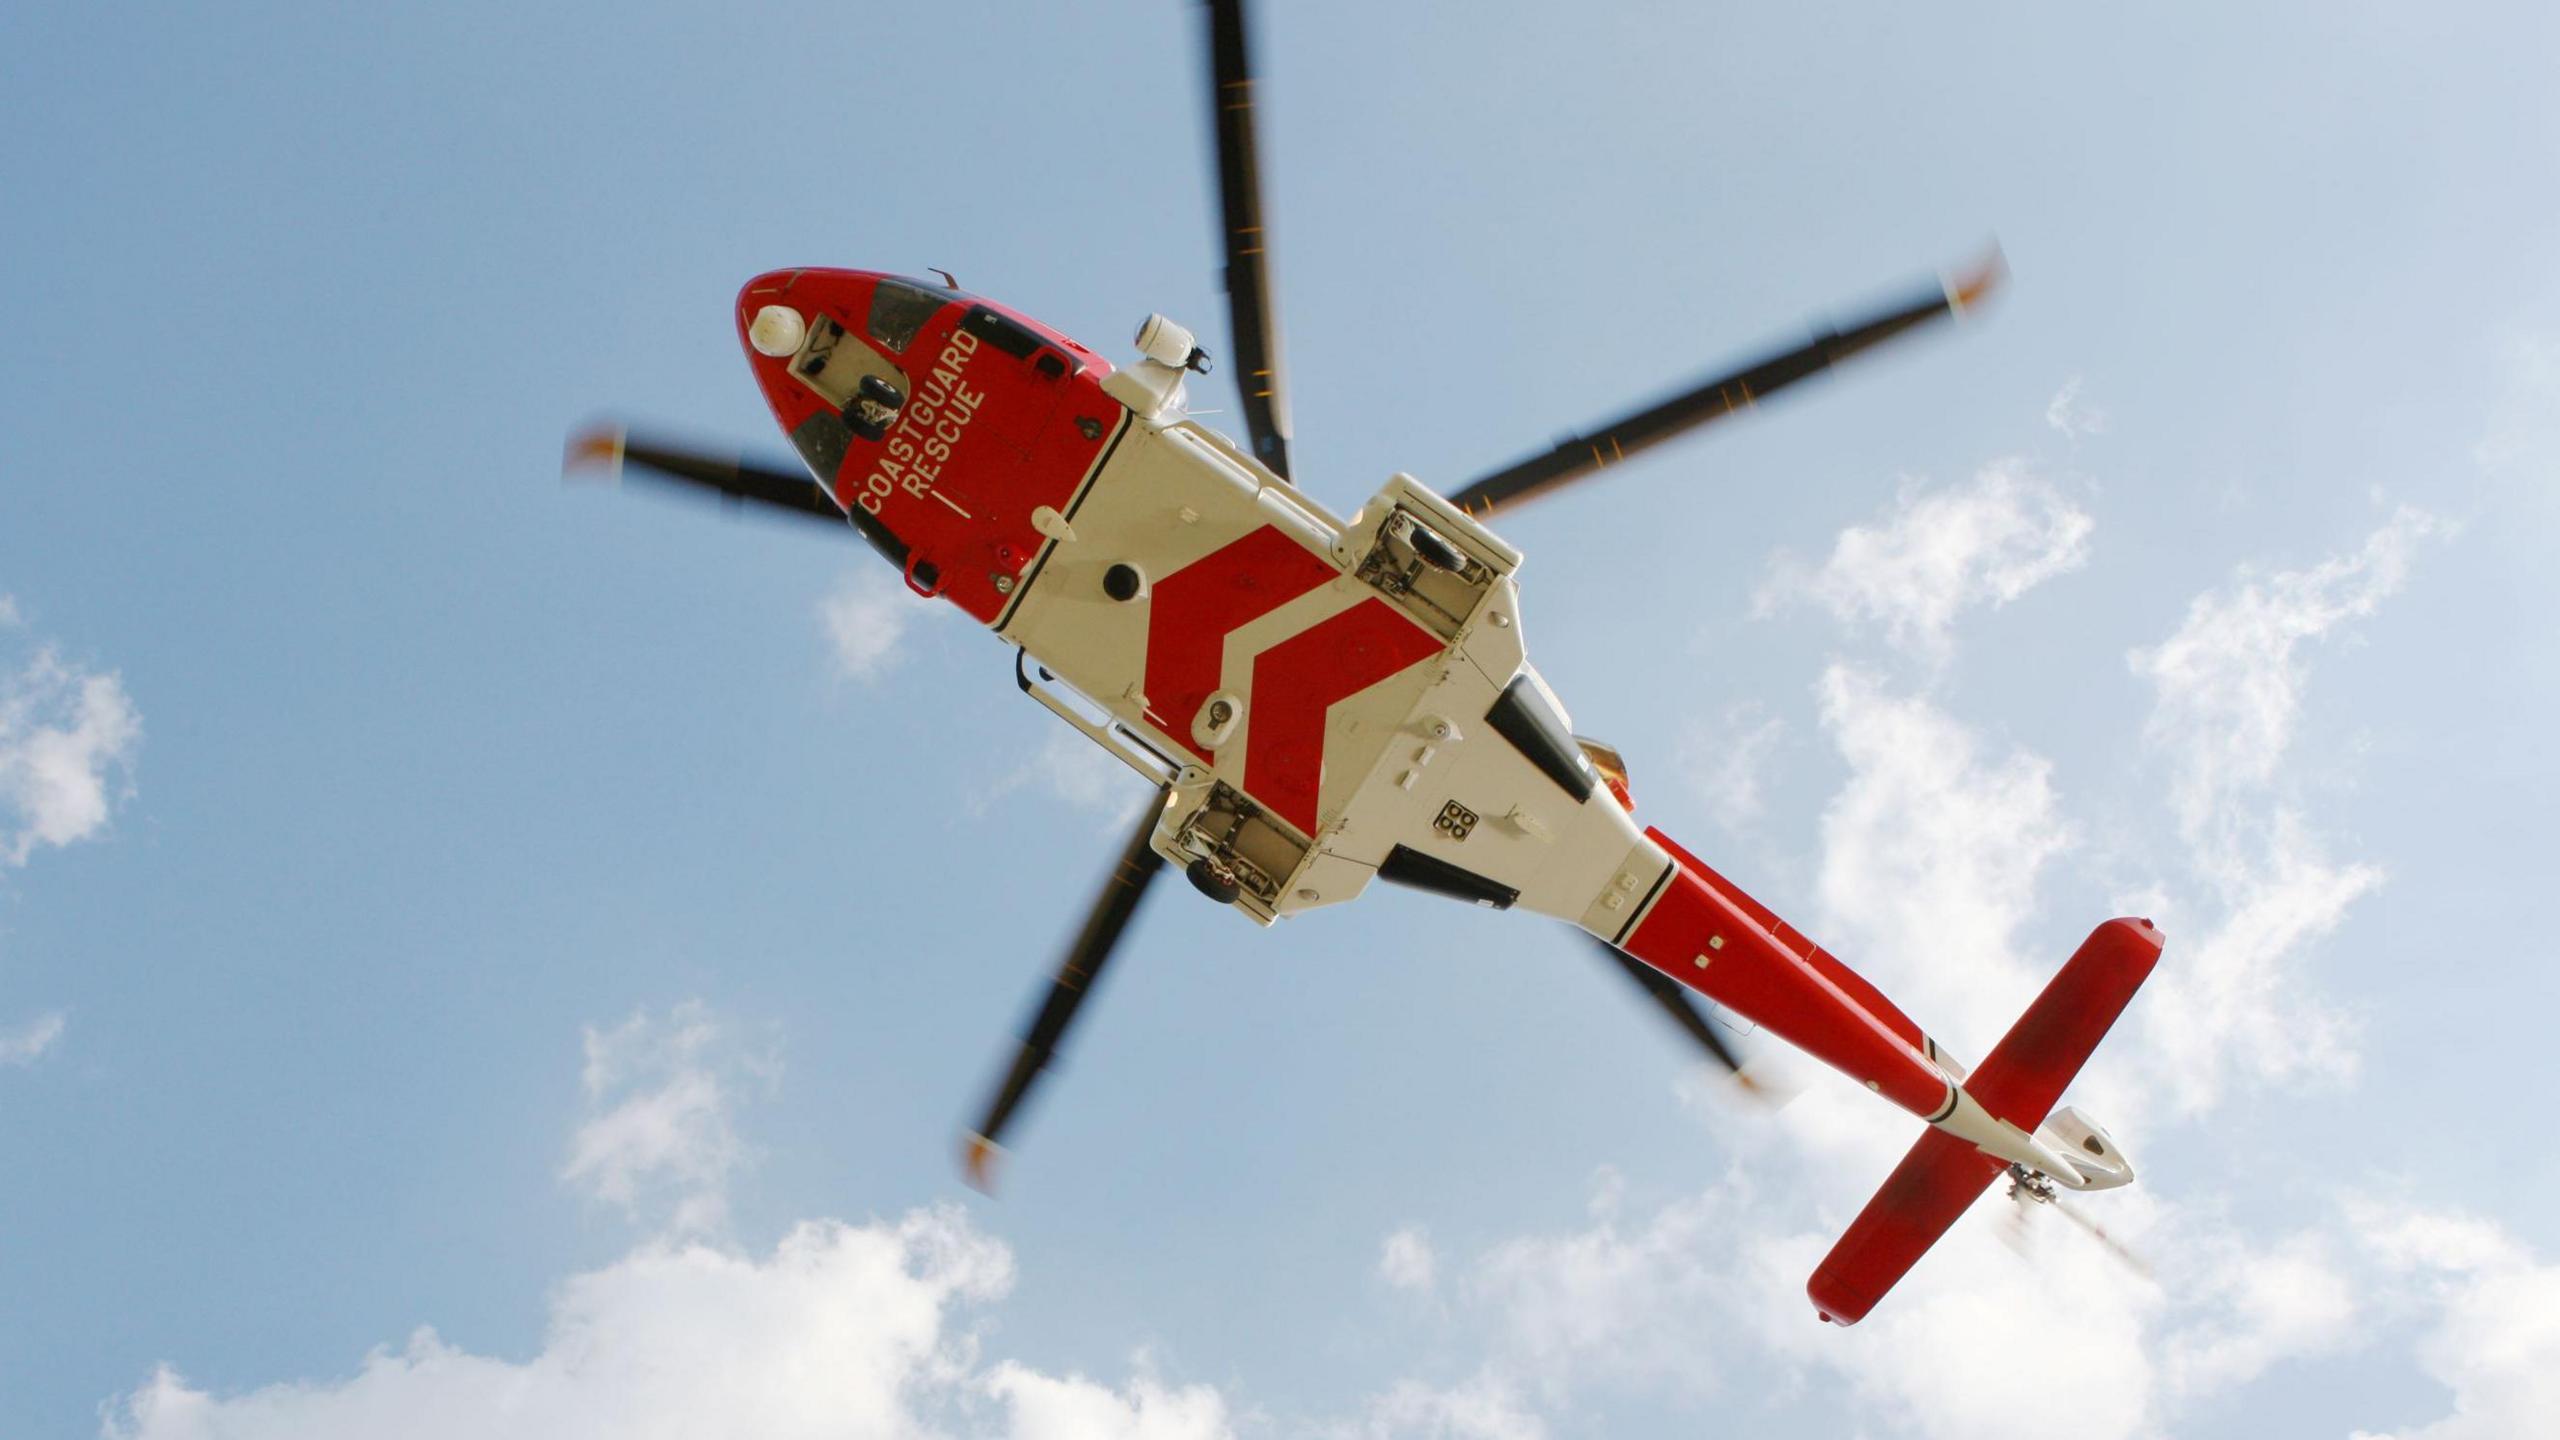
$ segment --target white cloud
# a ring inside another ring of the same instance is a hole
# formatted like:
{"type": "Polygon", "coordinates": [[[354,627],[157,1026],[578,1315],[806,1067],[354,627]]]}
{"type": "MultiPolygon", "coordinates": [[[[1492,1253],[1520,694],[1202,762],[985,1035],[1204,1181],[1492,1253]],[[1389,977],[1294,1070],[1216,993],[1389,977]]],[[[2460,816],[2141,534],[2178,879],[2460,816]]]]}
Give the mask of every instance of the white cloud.
{"type": "Polygon", "coordinates": [[[1691,725],[1682,736],[1679,764],[1682,772],[1706,804],[1712,817],[1730,831],[1756,822],[1765,811],[1762,788],[1765,773],[1785,734],[1785,723],[1758,700],[1746,700],[1727,705],[1716,721],[1691,725]]]}
{"type": "Polygon", "coordinates": [[[982,1387],[1008,1407],[1008,1424],[1003,1433],[1019,1440],[1190,1440],[1231,1435],[1224,1401],[1218,1391],[1206,1384],[1172,1388],[1143,1371],[1124,1389],[1117,1389],[1077,1376],[1055,1377],[1009,1361],[1001,1363],[985,1376],[982,1387]]]}
{"type": "Polygon", "coordinates": [[[1435,1255],[1427,1234],[1420,1227],[1406,1226],[1389,1235],[1382,1247],[1378,1268],[1379,1277],[1390,1287],[1402,1291],[1428,1294],[1435,1286],[1435,1255]]]}
{"type": "Polygon", "coordinates": [[[1827,561],[1817,570],[1781,553],[1755,600],[1755,612],[1765,615],[1794,599],[1816,602],[1844,624],[1875,624],[1897,645],[1911,647],[1933,661],[1945,658],[1952,624],[1960,613],[1975,606],[2004,606],[2042,583],[2086,564],[2094,520],[2050,483],[2014,460],[1985,467],[1969,484],[1931,492],[1906,483],[1888,514],[1874,525],[1842,530],[1827,561]]]}
{"type": "Polygon", "coordinates": [[[23,866],[38,847],[67,845],[95,836],[107,826],[116,799],[116,776],[129,770],[141,735],[139,716],[114,672],[98,673],[63,661],[50,646],[40,648],[14,672],[0,674],[0,866],[23,866]]]}
{"type": "Polygon", "coordinates": [[[2072,844],[2045,759],[2022,749],[1988,758],[1974,732],[1923,696],[1894,694],[1872,673],[1834,663],[1818,685],[1823,722],[1851,773],[1823,814],[1819,883],[1825,944],[1898,994],[1906,1008],[1958,1053],[1978,1058],[2031,996],[2056,959],[2042,956],[2030,967],[2016,955],[2016,935],[2032,913],[2037,882],[2049,863],[2072,844]]]}
{"type": "Polygon", "coordinates": [[[1548,1429],[1508,1380],[1488,1369],[1452,1386],[1440,1387],[1413,1380],[1401,1381],[1375,1400],[1360,1424],[1338,1428],[1334,1433],[1366,1440],[1544,1440],[1548,1429]]]}
{"type": "Polygon", "coordinates": [[[734,1435],[776,1440],[983,1435],[1019,1440],[1224,1440],[1232,1435],[1225,1399],[1213,1386],[1166,1383],[1143,1354],[1124,1387],[986,1357],[982,1311],[1009,1293],[1016,1267],[1008,1249],[950,1206],[911,1212],[895,1222],[804,1221],[761,1257],[676,1233],[718,1201],[743,1152],[729,1117],[739,1074],[770,1070],[701,1005],[690,1004],[585,1035],[584,1091],[595,1116],[577,1133],[569,1173],[604,1198],[628,1205],[661,1188],[678,1196],[677,1224],[614,1262],[556,1287],[541,1348],[523,1361],[469,1353],[422,1326],[401,1345],[377,1348],[346,1378],[292,1381],[225,1396],[192,1386],[168,1364],[107,1408],[101,1432],[111,1440],[671,1440],[734,1435]]]}
{"type": "Polygon", "coordinates": [[[2371,616],[2405,581],[2411,553],[2421,540],[2450,533],[2452,526],[2405,505],[2356,552],[2262,579],[2244,568],[2232,588],[2197,596],[2178,631],[2157,646],[2128,655],[2132,670],[2155,686],[2155,704],[2145,738],[2173,759],[2173,799],[2180,822],[2191,838],[2208,836],[2235,797],[2266,787],[2294,737],[2307,672],[2299,653],[2303,641],[2324,637],[2347,621],[2371,616]]]}
{"type": "Polygon", "coordinates": [[[1077,731],[1058,724],[1046,735],[1039,748],[1020,764],[969,798],[967,808],[971,816],[982,816],[1000,802],[1025,791],[1047,795],[1074,808],[1108,819],[1102,829],[1115,834],[1134,824],[1137,811],[1158,793],[1123,763],[1077,731]]]}
{"type": "Polygon", "coordinates": [[[1741,1302],[1738,1277],[1719,1263],[1719,1231],[1730,1221],[1728,1197],[1718,1192],[1679,1199],[1629,1223],[1612,1175],[1602,1173],[1588,1226],[1562,1233],[1513,1237],[1482,1253],[1460,1283],[1469,1309],[1494,1321],[1493,1343],[1504,1373],[1554,1404],[1573,1386],[1599,1376],[1635,1376],[1658,1382],[1685,1383],[1701,1379],[1695,1363],[1697,1317],[1727,1313],[1741,1302]]]}
{"type": "Polygon", "coordinates": [[[2082,399],[2083,377],[2074,375],[2066,380],[2049,402],[2045,412],[2046,424],[2069,440],[2105,433],[2108,418],[2105,412],[2082,399]]]}
{"type": "Polygon", "coordinates": [[[562,1176],[632,1217],[675,1236],[716,1232],[726,1223],[729,1182],[748,1157],[733,1120],[743,1087],[755,1081],[770,1085],[776,1069],[770,1056],[749,1051],[700,1002],[686,1002],[661,1018],[638,1013],[611,1030],[586,1029],[583,1083],[589,1116],[574,1135],[562,1176]]]}
{"type": "Polygon", "coordinates": [[[2358,1307],[2351,1280],[2322,1238],[2305,1232],[2256,1253],[2227,1242],[2214,1245],[2209,1264],[2197,1268],[2197,1285],[2186,1297],[2218,1308],[2171,1338],[2164,1348],[2165,1382],[2173,1395],[2211,1394],[2251,1381],[2280,1360],[2336,1350],[2351,1340],[2358,1307]]]}
{"type": "Polygon", "coordinates": [[[900,660],[901,643],[915,614],[914,598],[900,582],[869,568],[849,576],[820,602],[817,611],[830,643],[831,658],[839,675],[856,682],[869,682],[887,673],[900,660]]]}
{"type": "Polygon", "coordinates": [[[2415,546],[2452,528],[2428,514],[2404,506],[2354,552],[2264,578],[2245,568],[2229,587],[2196,597],[2177,631],[2154,648],[2132,651],[2127,662],[2155,691],[2144,742],[2171,768],[2170,801],[2198,886],[2218,903],[2219,919],[2188,942],[2183,960],[2154,977],[2142,1022],[2161,1059],[2168,1096],[2192,1113],[2211,1105],[2231,1072],[2277,1082],[2343,1078],[2354,1068],[2353,1027],[2302,981],[2301,963],[2312,944],[2338,927],[2355,901],[2381,884],[2384,872],[2370,864],[2336,862],[2285,793],[2283,763],[2295,740],[2309,674],[2302,648],[2376,612],[2404,583],[2415,546]]]}
{"type": "MultiPolygon", "coordinates": [[[[2377,1259],[2422,1287],[2418,1302],[2432,1323],[2416,1350],[2422,1368],[2451,1392],[2452,1409],[2444,1418],[2416,1430],[2395,1432],[2398,1440],[2500,1440],[2545,1434],[2560,1409],[2560,1264],[2544,1264],[2496,1225],[2477,1217],[2363,1203],[2349,1206],[2349,1214],[2377,1259]]],[[[2357,1440],[2385,1440],[2360,1430],[2357,1440]]]]}
{"type": "Polygon", "coordinates": [[[542,1349],[523,1362],[469,1353],[420,1328],[402,1347],[377,1349],[346,1379],[284,1383],[226,1397],[195,1388],[167,1367],[113,1405],[103,1428],[110,1440],[690,1440],[707,1435],[776,1440],[935,1436],[955,1431],[1025,1440],[1206,1440],[1231,1434],[1218,1392],[1206,1386],[1171,1387],[1143,1374],[1125,1389],[1041,1374],[1010,1362],[981,1366],[981,1341],[964,1321],[1010,1289],[1014,1263],[1003,1245],[974,1231],[954,1209],[914,1212],[894,1223],[809,1222],[794,1229],[767,1258],[740,1256],[699,1244],[651,1245],[558,1287],[542,1349]]]}
{"type": "Polygon", "coordinates": [[[2364,1248],[2392,1270],[2476,1273],[2517,1269],[2530,1261],[2529,1253],[2495,1222],[2469,1214],[2391,1205],[2353,1196],[2346,1204],[2347,1216],[2364,1248]]]}
{"type": "MultiPolygon", "coordinates": [[[[2087,1440],[2122,1440],[2148,1431],[2159,1416],[2151,1337],[2163,1298],[2093,1244],[2043,1244],[2031,1261],[2007,1252],[1990,1217],[1979,1209],[1955,1229],[1876,1314],[1847,1334],[1812,1325],[1780,1337],[1807,1367],[1857,1394],[1862,1414],[1899,1419],[1898,1430],[1955,1440],[2005,1433],[2028,1415],[2087,1440]]],[[[1778,1251],[1810,1268],[1828,1241],[1778,1251]]]]}
{"type": "MultiPolygon", "coordinates": [[[[2307,982],[2301,967],[2311,945],[2339,927],[2352,903],[2381,884],[2384,872],[2372,864],[2333,864],[2297,815],[2279,809],[2265,823],[2260,851],[2199,852],[2194,858],[2204,883],[2220,888],[2224,902],[2219,919],[2184,941],[2176,965],[2163,965],[2148,987],[2141,1015],[2146,1041],[2156,1057],[2161,1096],[2192,1114],[2212,1107],[2233,1072],[2276,1083],[2343,1080],[2356,1069],[2355,1026],[2307,982]]],[[[2180,927],[2177,910],[2160,922],[2174,933],[2180,927]]]]}
{"type": "Polygon", "coordinates": [[[66,1027],[66,1016],[55,1010],[10,1030],[0,1030],[0,1065],[25,1067],[32,1064],[49,1052],[59,1040],[66,1027]]]}
{"type": "MultiPolygon", "coordinates": [[[[22,658],[0,662],[0,871],[25,865],[39,848],[66,846],[96,836],[106,828],[127,781],[141,737],[140,717],[115,672],[100,673],[63,660],[53,646],[41,645],[22,658]]],[[[0,1029],[0,1066],[31,1066],[56,1047],[68,1023],[59,1010],[0,1029]]],[[[25,628],[15,597],[0,593],[0,632],[15,633],[25,628]]]]}

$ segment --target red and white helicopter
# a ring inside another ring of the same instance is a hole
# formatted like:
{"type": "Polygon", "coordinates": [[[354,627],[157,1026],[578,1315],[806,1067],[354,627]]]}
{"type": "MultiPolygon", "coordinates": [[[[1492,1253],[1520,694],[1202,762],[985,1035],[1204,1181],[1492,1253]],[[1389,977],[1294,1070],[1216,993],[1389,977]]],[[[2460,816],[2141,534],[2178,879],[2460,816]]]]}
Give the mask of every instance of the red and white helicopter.
{"type": "Polygon", "coordinates": [[[1190,418],[1187,383],[1210,364],[1186,328],[1151,315],[1125,369],[1028,315],[941,283],[845,269],[777,269],[746,283],[734,314],[749,365],[806,471],[758,466],[602,430],[572,440],[571,455],[845,526],[899,570],[916,596],[952,603],[1016,649],[1019,687],[1161,789],[1119,858],[966,1148],[970,1178],[983,1186],[998,1143],[1167,861],[1205,894],[1261,924],[1354,899],[1379,878],[1483,906],[1531,911],[1583,929],[1721,1064],[1738,1067],[1688,992],[1710,1000],[1836,1068],[1929,1127],[1809,1281],[1821,1317],[1854,1324],[1996,1177],[2008,1172],[2022,1201],[2128,1184],[2134,1171],[2112,1136],[2056,1099],[2157,961],[2163,938],[2145,919],[2112,919],[2097,928],[1980,1066],[1968,1070],[1872,985],[1660,830],[1639,826],[1617,752],[1580,736],[1526,654],[1519,553],[1484,522],[1975,302],[1999,277],[1998,259],[1881,314],[1697,384],[1444,495],[1401,473],[1346,519],[1297,488],[1254,145],[1255,101],[1243,0],[1208,0],[1211,87],[1231,324],[1249,449],[1190,418]]]}

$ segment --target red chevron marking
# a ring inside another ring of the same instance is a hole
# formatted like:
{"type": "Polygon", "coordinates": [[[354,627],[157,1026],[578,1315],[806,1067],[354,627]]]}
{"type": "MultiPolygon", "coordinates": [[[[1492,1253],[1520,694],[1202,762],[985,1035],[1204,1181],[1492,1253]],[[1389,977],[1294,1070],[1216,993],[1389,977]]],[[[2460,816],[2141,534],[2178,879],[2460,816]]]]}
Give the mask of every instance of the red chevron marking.
{"type": "Polygon", "coordinates": [[[1164,733],[1207,763],[1214,753],[1193,743],[1190,732],[1194,717],[1221,680],[1225,639],[1235,630],[1326,583],[1338,573],[1329,562],[1273,526],[1264,526],[1155,582],[1152,590],[1144,689],[1153,718],[1164,733]]]}
{"type": "Polygon", "coordinates": [[[1443,650],[1443,642],[1381,600],[1373,597],[1260,653],[1253,666],[1254,709],[1248,725],[1245,789],[1259,802],[1312,837],[1317,827],[1327,715],[1333,705],[1443,650]]]}

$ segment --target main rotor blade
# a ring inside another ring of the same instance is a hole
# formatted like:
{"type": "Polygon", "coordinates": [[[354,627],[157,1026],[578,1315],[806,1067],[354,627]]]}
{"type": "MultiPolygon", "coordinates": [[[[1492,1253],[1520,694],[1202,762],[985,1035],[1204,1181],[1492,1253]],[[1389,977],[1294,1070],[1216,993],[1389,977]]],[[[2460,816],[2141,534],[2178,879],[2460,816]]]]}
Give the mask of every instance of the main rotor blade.
{"type": "Polygon", "coordinates": [[[599,465],[618,478],[633,473],[661,482],[675,482],[720,494],[733,505],[746,503],[852,528],[881,553],[904,569],[906,546],[875,519],[858,509],[849,513],[804,469],[792,470],[755,464],[733,454],[708,454],[669,443],[633,438],[620,426],[601,426],[572,436],[568,446],[563,469],[599,465]]]}
{"type": "Polygon", "coordinates": [[[977,1127],[965,1137],[964,1168],[971,1184],[982,1191],[991,1191],[991,1168],[1008,1122],[1055,1055],[1061,1039],[1098,980],[1121,935],[1164,863],[1150,845],[1162,806],[1160,802],[1148,806],[1113,869],[1021,1041],[1012,1064],[977,1127]]]}
{"type": "Polygon", "coordinates": [[[1655,1001],[1667,1016],[1706,1051],[1710,1058],[1736,1077],[1747,1090],[1757,1087],[1743,1072],[1741,1062],[1684,987],[1661,972],[1587,932],[1582,932],[1655,1001]]]}
{"type": "Polygon", "coordinates": [[[1287,450],[1291,427],[1283,369],[1281,334],[1275,309],[1256,151],[1253,87],[1244,0],[1207,0],[1210,22],[1211,104],[1218,163],[1225,268],[1235,369],[1247,431],[1256,458],[1282,479],[1290,478],[1287,450]]]}
{"type": "Polygon", "coordinates": [[[1967,309],[1998,282],[2006,270],[1996,250],[1970,273],[1945,280],[1930,292],[1845,330],[1821,332],[1804,344],[1709,379],[1663,401],[1605,423],[1594,434],[1569,436],[1548,450],[1478,480],[1447,497],[1459,508],[1480,518],[1620,462],[1649,447],[1730,414],[1926,322],[1967,309]]]}

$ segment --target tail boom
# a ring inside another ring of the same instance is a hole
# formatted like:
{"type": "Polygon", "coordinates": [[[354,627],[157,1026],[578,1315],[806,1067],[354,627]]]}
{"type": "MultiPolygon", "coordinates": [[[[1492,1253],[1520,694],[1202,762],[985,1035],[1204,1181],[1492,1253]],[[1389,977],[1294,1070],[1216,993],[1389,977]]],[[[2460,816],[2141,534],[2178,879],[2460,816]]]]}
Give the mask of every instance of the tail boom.
{"type": "Polygon", "coordinates": [[[1933,1059],[1927,1036],[1868,983],[1797,933],[1770,911],[1654,829],[1647,836],[1673,857],[1675,873],[1620,947],[1637,958],[1855,1079],[1914,1116],[1933,1123],[1955,1113],[1957,1088],[1933,1059]]]}

